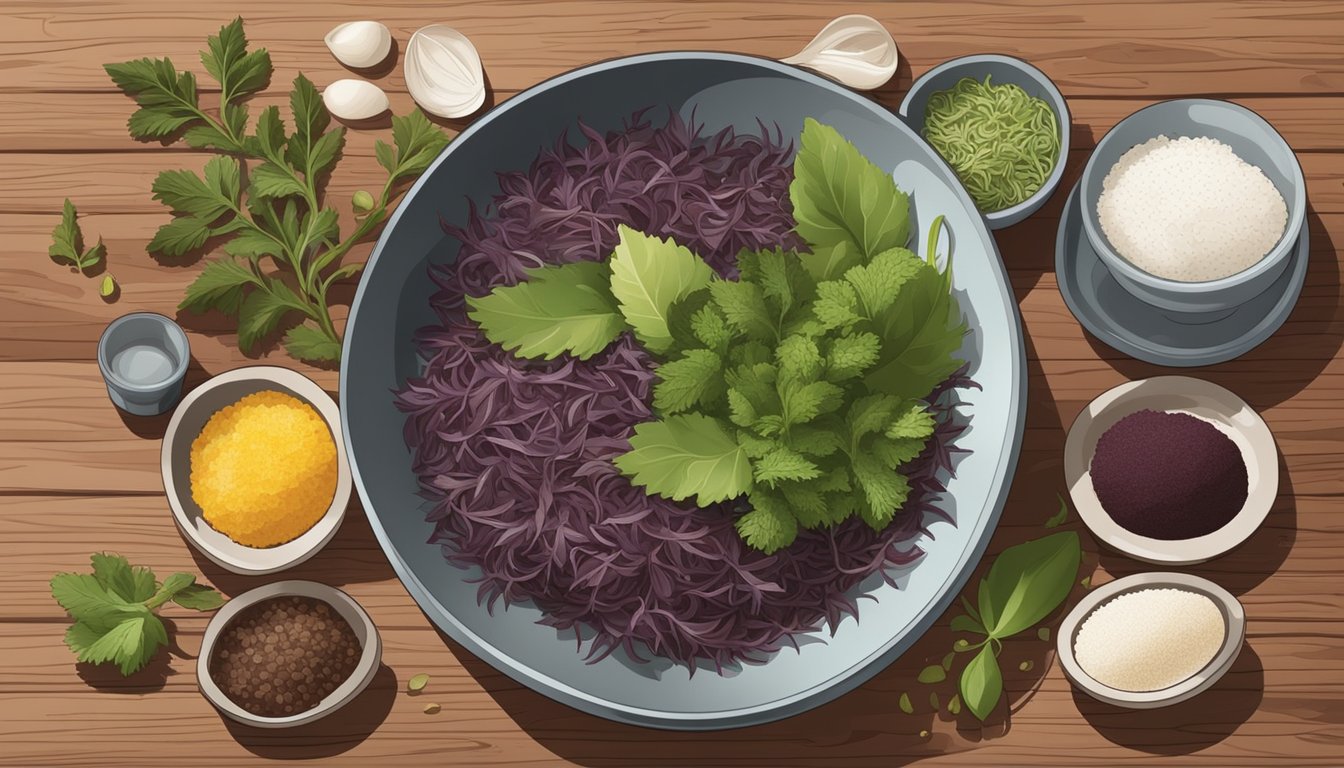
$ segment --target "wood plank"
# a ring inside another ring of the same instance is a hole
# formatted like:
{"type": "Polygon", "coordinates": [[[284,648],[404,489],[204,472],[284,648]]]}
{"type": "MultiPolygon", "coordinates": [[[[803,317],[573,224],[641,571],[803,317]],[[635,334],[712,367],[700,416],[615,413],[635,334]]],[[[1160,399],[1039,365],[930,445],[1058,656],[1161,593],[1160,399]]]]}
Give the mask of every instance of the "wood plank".
{"type": "MultiPolygon", "coordinates": [[[[1042,5],[1021,1],[946,3],[926,0],[893,5],[870,1],[847,4],[845,11],[872,15],[883,21],[896,37],[911,70],[918,73],[948,58],[989,51],[1016,54],[1034,61],[1070,95],[1174,96],[1192,93],[1344,93],[1344,63],[1339,42],[1344,20],[1337,7],[1317,2],[1270,0],[1235,3],[1135,2],[1122,5],[1096,0],[1042,5]]],[[[836,10],[824,2],[773,2],[767,10],[754,3],[594,2],[468,3],[437,3],[433,13],[409,3],[382,7],[379,14],[403,47],[413,29],[434,19],[445,19],[471,37],[480,52],[493,87],[512,92],[582,64],[631,53],[673,49],[731,50],[771,57],[787,56],[799,50],[836,10]],[[520,19],[536,25],[538,33],[520,34],[520,19]]],[[[226,19],[226,13],[169,2],[121,1],[95,4],[67,3],[57,10],[41,5],[9,9],[3,20],[10,60],[0,74],[0,88],[11,92],[111,90],[100,65],[154,54],[194,65],[205,38],[226,19]]],[[[357,5],[306,16],[261,0],[241,0],[230,8],[247,19],[249,38],[272,51],[278,82],[287,83],[298,69],[325,80],[344,74],[323,46],[322,37],[337,21],[368,15],[357,5]]],[[[385,79],[394,89],[403,83],[398,70],[385,79]]]]}
{"type": "Polygon", "coordinates": [[[1033,657],[1040,664],[1031,674],[1009,673],[1006,686],[1011,700],[1030,703],[1011,715],[1011,730],[1000,722],[984,730],[996,738],[978,745],[982,729],[968,717],[934,716],[921,700],[915,715],[900,714],[895,703],[902,692],[936,690],[946,699],[953,691],[951,683],[923,687],[912,680],[924,659],[906,657],[843,699],[781,723],[716,734],[679,734],[622,726],[586,716],[522,688],[425,629],[383,629],[385,667],[365,694],[341,713],[299,731],[259,732],[224,723],[194,689],[194,664],[203,618],[174,621],[182,656],[162,657],[128,684],[100,669],[74,665],[67,651],[49,638],[56,624],[0,625],[0,648],[7,660],[21,655],[31,663],[0,670],[0,706],[13,713],[0,723],[8,761],[32,766],[82,760],[89,744],[99,744],[100,764],[174,765],[170,745],[183,738],[192,744],[193,765],[232,765],[252,752],[267,757],[324,757],[324,762],[405,764],[431,753],[471,765],[549,765],[555,755],[587,765],[716,765],[734,761],[776,766],[886,766],[901,756],[933,758],[931,764],[1029,764],[1063,754],[1127,766],[1142,756],[1123,745],[1135,736],[1201,749],[1183,765],[1263,765],[1265,755],[1292,748],[1298,765],[1326,765],[1341,746],[1339,705],[1323,675],[1344,673],[1330,642],[1311,637],[1253,636],[1233,671],[1196,706],[1155,713],[1122,713],[1074,695],[1056,666],[1049,665],[1048,643],[1010,641],[1003,654],[1006,663],[1033,657]],[[429,687],[418,697],[404,694],[404,680],[420,671],[432,675],[429,687]],[[61,737],[71,721],[81,722],[79,745],[61,737]],[[440,714],[428,717],[421,710],[427,700],[442,705],[440,714]],[[1052,734],[1047,746],[1029,736],[1044,730],[1052,734]],[[1094,728],[1122,738],[1098,741],[1094,728]],[[145,723],[154,723],[154,740],[144,739],[145,723]],[[1235,729],[1237,738],[1219,743],[1220,736],[1235,729]],[[976,746],[973,763],[963,750],[976,746]]]}
{"type": "MultiPolygon", "coordinates": [[[[165,150],[159,141],[141,142],[129,138],[125,124],[136,105],[120,93],[89,92],[76,95],[62,92],[13,93],[0,90],[0,153],[27,152],[72,152],[69,137],[53,127],[79,125],[78,152],[131,151],[160,152],[165,150]]],[[[1339,151],[1344,148],[1344,137],[1337,127],[1344,122],[1344,107],[1336,97],[1259,96],[1231,99],[1255,111],[1274,125],[1297,152],[1339,151]]],[[[1078,149],[1091,149],[1112,125],[1135,111],[1160,99],[1147,96],[1108,98],[1069,95],[1069,105],[1072,115],[1071,145],[1078,149]]],[[[266,106],[278,106],[288,120],[288,97],[284,87],[275,86],[249,101],[253,116],[266,106]]],[[[394,114],[405,114],[416,106],[405,90],[387,90],[394,114]]],[[[905,91],[886,88],[874,98],[895,112],[905,91]]],[[[384,138],[391,131],[372,129],[362,125],[357,129],[384,138]]],[[[496,103],[515,96],[516,91],[495,91],[496,103]]],[[[319,89],[343,74],[331,73],[328,80],[317,82],[319,89]]],[[[453,127],[464,123],[444,121],[453,127]]],[[[176,151],[185,145],[172,145],[176,151]]]]}

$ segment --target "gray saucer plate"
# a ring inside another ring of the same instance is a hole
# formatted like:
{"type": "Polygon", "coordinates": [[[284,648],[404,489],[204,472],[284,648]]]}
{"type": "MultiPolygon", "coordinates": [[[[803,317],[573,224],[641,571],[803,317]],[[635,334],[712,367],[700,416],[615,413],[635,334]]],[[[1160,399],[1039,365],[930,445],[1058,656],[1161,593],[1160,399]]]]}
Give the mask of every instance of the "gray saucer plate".
{"type": "Polygon", "coordinates": [[[1181,313],[1156,308],[1131,295],[1113,278],[1090,243],[1083,229],[1079,185],[1075,185],[1064,207],[1056,241],[1056,268],[1058,287],[1070,311],[1086,330],[1114,349],[1142,361],[1171,367],[1193,367],[1220,363],[1237,358],[1262,343],[1283,325],[1296,303],[1305,280],[1309,258],[1309,233],[1304,226],[1285,273],[1263,293],[1235,309],[1204,313],[1181,313]]]}

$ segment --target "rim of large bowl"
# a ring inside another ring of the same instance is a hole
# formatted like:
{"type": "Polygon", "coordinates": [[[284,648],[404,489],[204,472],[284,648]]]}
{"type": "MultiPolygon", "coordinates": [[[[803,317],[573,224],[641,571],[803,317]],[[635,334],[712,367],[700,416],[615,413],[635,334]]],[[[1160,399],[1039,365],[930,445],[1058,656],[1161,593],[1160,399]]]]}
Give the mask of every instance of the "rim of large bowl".
{"type": "Polygon", "coordinates": [[[1290,255],[1304,225],[1306,213],[1305,178],[1296,154],[1286,140],[1270,122],[1253,110],[1231,101],[1205,98],[1182,98],[1158,102],[1131,113],[1113,126],[1098,143],[1085,165],[1080,182],[1082,193],[1081,205],[1084,231],[1094,249],[1109,269],[1121,271],[1125,278],[1144,286],[1176,293],[1196,294],[1233,288],[1251,281],[1273,269],[1290,255]],[[1087,205],[1086,192],[1099,170],[1097,161],[1104,148],[1116,142],[1119,129],[1145,112],[1172,109],[1179,105],[1208,105],[1239,112],[1262,125],[1287,152],[1292,161],[1291,181],[1293,189],[1292,200],[1284,200],[1290,211],[1284,232],[1273,248],[1252,266],[1230,276],[1208,281],[1178,281],[1151,274],[1134,265],[1114,250],[1102,231],[1094,206],[1087,205]]]}

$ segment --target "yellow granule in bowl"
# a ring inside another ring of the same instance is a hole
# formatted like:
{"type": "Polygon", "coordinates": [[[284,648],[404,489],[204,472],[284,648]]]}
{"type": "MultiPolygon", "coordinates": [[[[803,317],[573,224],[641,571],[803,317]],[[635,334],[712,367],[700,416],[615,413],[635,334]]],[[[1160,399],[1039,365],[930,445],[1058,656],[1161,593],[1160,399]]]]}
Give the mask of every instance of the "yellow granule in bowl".
{"type": "Polygon", "coordinates": [[[263,391],[248,395],[213,414],[192,444],[190,480],[192,498],[201,509],[207,523],[244,546],[263,548],[286,543],[305,533],[325,515],[335,495],[338,469],[336,446],[326,422],[311,405],[291,395],[275,391],[263,391]]]}

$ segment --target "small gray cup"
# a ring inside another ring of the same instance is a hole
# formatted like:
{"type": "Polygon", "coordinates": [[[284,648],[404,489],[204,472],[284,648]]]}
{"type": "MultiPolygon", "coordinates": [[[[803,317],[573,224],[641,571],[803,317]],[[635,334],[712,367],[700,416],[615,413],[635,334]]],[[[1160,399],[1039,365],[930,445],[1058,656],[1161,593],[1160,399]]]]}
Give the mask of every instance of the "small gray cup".
{"type": "Polygon", "coordinates": [[[97,357],[100,370],[106,383],[110,399],[119,408],[135,416],[155,416],[170,410],[181,397],[183,383],[190,356],[189,344],[185,332],[170,318],[154,313],[127,314],[110,323],[99,340],[97,357]]]}

